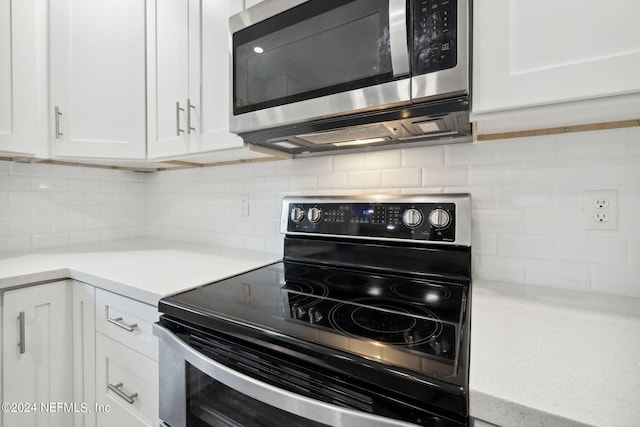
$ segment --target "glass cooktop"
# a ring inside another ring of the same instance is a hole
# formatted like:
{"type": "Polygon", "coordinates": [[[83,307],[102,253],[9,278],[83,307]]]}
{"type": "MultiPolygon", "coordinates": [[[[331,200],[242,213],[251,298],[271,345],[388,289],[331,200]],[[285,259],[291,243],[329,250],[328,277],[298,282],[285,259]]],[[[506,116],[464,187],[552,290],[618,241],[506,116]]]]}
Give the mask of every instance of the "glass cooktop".
{"type": "Polygon", "coordinates": [[[308,342],[364,357],[378,362],[401,367],[436,377],[455,377],[467,288],[463,284],[425,280],[399,275],[374,273],[288,261],[277,263],[162,299],[160,310],[170,315],[183,311],[199,314],[201,319],[212,318],[267,331],[272,331],[308,342]]]}

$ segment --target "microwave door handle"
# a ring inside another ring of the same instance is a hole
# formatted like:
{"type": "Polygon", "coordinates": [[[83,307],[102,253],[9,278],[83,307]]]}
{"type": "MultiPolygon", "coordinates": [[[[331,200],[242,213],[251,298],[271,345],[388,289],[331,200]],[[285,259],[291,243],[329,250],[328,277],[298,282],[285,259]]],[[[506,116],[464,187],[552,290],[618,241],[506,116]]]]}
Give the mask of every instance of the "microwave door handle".
{"type": "Polygon", "coordinates": [[[409,50],[407,34],[407,0],[389,0],[389,31],[391,58],[393,73],[394,77],[409,74],[410,70],[409,57],[409,50]]]}

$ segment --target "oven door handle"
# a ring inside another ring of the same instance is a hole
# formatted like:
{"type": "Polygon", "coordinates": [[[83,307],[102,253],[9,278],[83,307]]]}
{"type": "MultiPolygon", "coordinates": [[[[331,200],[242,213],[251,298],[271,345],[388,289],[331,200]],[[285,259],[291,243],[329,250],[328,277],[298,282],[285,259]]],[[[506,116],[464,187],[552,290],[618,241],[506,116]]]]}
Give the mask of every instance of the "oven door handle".
{"type": "MultiPolygon", "coordinates": [[[[205,374],[242,394],[250,397],[271,406],[293,414],[325,424],[333,426],[358,425],[366,425],[370,427],[407,426],[415,426],[408,423],[337,406],[322,402],[281,389],[238,372],[207,357],[189,346],[172,332],[157,324],[153,324],[153,332],[160,340],[160,362],[162,366],[163,352],[171,352],[170,360],[184,360],[205,374]]],[[[175,366],[167,367],[160,366],[160,376],[165,371],[170,371],[175,366]]],[[[186,405],[186,402],[173,402],[172,404],[186,405]]]]}

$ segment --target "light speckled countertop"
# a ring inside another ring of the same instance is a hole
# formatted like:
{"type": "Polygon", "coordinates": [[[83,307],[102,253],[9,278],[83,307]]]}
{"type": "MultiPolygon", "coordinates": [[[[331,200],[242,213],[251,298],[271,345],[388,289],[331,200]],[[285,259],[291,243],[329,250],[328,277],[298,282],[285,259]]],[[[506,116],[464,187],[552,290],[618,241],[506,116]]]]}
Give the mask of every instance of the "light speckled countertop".
{"type": "Polygon", "coordinates": [[[640,425],[640,299],[541,287],[475,281],[473,285],[472,304],[470,384],[470,409],[472,416],[498,425],[511,426],[577,426],[586,425],[619,427],[640,425]]]}
{"type": "MultiPolygon", "coordinates": [[[[472,304],[470,380],[470,410],[472,417],[503,426],[574,426],[587,425],[619,427],[640,425],[640,298],[620,297],[550,288],[505,284],[476,280],[473,285],[472,304]]],[[[25,254],[0,254],[0,291],[43,281],[72,278],[154,305],[164,296],[218,280],[277,261],[281,256],[246,251],[148,239],[139,239],[71,248],[38,251],[25,254]]]]}
{"type": "Polygon", "coordinates": [[[280,256],[248,251],[152,239],[135,239],[74,247],[36,251],[26,254],[0,254],[0,290],[43,281],[71,278],[130,297],[155,306],[161,297],[238,274],[280,260],[280,256]]]}

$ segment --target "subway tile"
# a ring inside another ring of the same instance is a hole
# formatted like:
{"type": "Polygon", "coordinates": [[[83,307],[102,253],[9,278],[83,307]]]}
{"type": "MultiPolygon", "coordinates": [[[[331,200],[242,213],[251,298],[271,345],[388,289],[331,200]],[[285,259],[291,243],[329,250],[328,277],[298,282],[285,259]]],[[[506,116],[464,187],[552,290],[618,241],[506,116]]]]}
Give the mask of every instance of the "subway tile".
{"type": "Polygon", "coordinates": [[[3,176],[0,180],[0,190],[17,191],[29,191],[31,188],[31,178],[27,177],[11,176],[3,176]]]}
{"type": "Polygon", "coordinates": [[[317,185],[318,189],[343,189],[347,187],[347,172],[332,172],[330,173],[317,174],[317,185]]]}
{"type": "Polygon", "coordinates": [[[81,192],[52,192],[50,196],[51,196],[51,203],[59,205],[80,205],[85,203],[84,196],[81,192]]]}
{"type": "Polygon", "coordinates": [[[618,157],[627,155],[626,133],[624,129],[615,129],[617,130],[597,131],[574,133],[569,133],[558,135],[556,139],[556,157],[573,159],[580,158],[594,158],[599,159],[609,157],[618,157]]]}
{"type": "Polygon", "coordinates": [[[12,175],[41,176],[50,176],[50,166],[45,164],[37,163],[28,163],[12,162],[9,168],[11,176],[12,175]]]}
{"type": "Polygon", "coordinates": [[[526,284],[584,290],[586,291],[590,289],[590,269],[588,263],[583,263],[560,261],[527,260],[526,267],[526,284]]]}
{"type": "Polygon", "coordinates": [[[0,219],[0,236],[7,236],[11,235],[11,227],[12,223],[8,221],[1,221],[0,219]]]}
{"type": "Polygon", "coordinates": [[[368,170],[383,169],[391,169],[400,168],[402,164],[402,150],[384,150],[384,151],[365,153],[364,156],[364,168],[368,170]]]}
{"type": "Polygon", "coordinates": [[[108,241],[128,239],[129,237],[129,228],[112,228],[110,229],[105,229],[100,231],[100,235],[101,241],[108,241]]]}
{"type": "Polygon", "coordinates": [[[110,205],[114,203],[114,194],[108,193],[84,193],[85,203],[88,205],[110,205]]]}
{"type": "Polygon", "coordinates": [[[50,220],[23,220],[19,221],[11,221],[11,235],[27,235],[40,234],[51,233],[52,229],[52,225],[50,220]]]}
{"type": "Polygon", "coordinates": [[[629,241],[628,265],[633,266],[640,267],[640,239],[634,239],[629,241]]]}
{"type": "Polygon", "coordinates": [[[31,206],[21,205],[17,206],[13,205],[0,205],[0,221],[4,221],[23,220],[31,218],[32,210],[31,206]]]}
{"type": "Polygon", "coordinates": [[[35,249],[55,247],[64,246],[68,246],[70,241],[68,233],[51,233],[49,234],[33,235],[32,240],[33,248],[35,249]]]}
{"type": "Polygon", "coordinates": [[[382,175],[381,171],[362,171],[358,172],[352,172],[348,173],[347,178],[347,186],[350,188],[378,188],[382,186],[382,175]]]}
{"type": "Polygon", "coordinates": [[[62,165],[51,165],[50,174],[51,177],[72,178],[77,178],[81,179],[85,177],[85,168],[81,167],[62,165]]]}
{"type": "Polygon", "coordinates": [[[628,246],[626,239],[620,239],[593,237],[579,237],[559,236],[556,241],[557,243],[557,258],[561,260],[578,261],[602,264],[627,264],[628,256],[627,248],[628,246]]]}
{"type": "Polygon", "coordinates": [[[493,185],[519,183],[523,181],[523,173],[522,166],[515,164],[511,165],[471,165],[469,168],[469,185],[473,186],[495,184],[493,185]]]}
{"type": "Polygon", "coordinates": [[[584,216],[582,212],[550,210],[539,209],[541,210],[529,210],[525,211],[525,229],[527,234],[543,234],[575,236],[585,235],[584,224],[584,216]]]}
{"type": "Polygon", "coordinates": [[[0,205],[5,204],[9,204],[9,192],[7,191],[0,191],[0,205]]]}
{"type": "Polygon", "coordinates": [[[586,179],[589,184],[628,184],[632,183],[636,184],[640,184],[640,168],[638,160],[635,159],[630,161],[621,161],[606,163],[601,161],[596,165],[586,168],[586,179]]]}
{"type": "Polygon", "coordinates": [[[515,233],[524,231],[524,213],[520,211],[516,211],[484,210],[472,210],[472,231],[487,232],[515,233]]]}
{"type": "Polygon", "coordinates": [[[555,243],[553,237],[543,236],[515,235],[516,234],[503,234],[497,236],[497,254],[503,256],[539,259],[547,259],[554,258],[555,252],[555,243]]]}
{"type": "Polygon", "coordinates": [[[52,232],[62,232],[79,231],[85,229],[85,218],[71,218],[57,218],[52,220],[52,232]]]}
{"type": "Polygon", "coordinates": [[[496,163],[513,162],[529,162],[533,160],[541,160],[545,161],[553,156],[554,150],[555,136],[542,136],[540,137],[531,137],[517,138],[493,141],[492,144],[495,151],[496,163]]]}
{"type": "Polygon", "coordinates": [[[52,205],[48,206],[33,206],[33,217],[37,219],[56,218],[64,217],[69,215],[69,207],[65,206],[59,206],[52,205]]]}
{"type": "Polygon", "coordinates": [[[593,265],[591,268],[591,289],[596,292],[633,296],[640,297],[640,267],[636,267],[607,265],[593,265]]]}
{"type": "Polygon", "coordinates": [[[8,175],[9,173],[9,167],[10,163],[5,161],[1,161],[0,159],[0,175],[8,175]]]}
{"type": "Polygon", "coordinates": [[[332,167],[333,171],[356,171],[365,169],[365,156],[361,153],[356,154],[345,154],[334,156],[332,158],[332,167]]]}
{"type": "Polygon", "coordinates": [[[547,183],[558,184],[584,184],[587,179],[587,169],[584,164],[576,164],[576,162],[561,161],[557,162],[545,162],[524,164],[523,182],[533,184],[547,183]]]}
{"type": "Polygon", "coordinates": [[[460,187],[444,187],[444,193],[469,193],[471,196],[471,205],[473,210],[490,210],[495,209],[495,205],[494,186],[474,186],[472,187],[466,186],[460,187]]]}
{"type": "Polygon", "coordinates": [[[101,186],[100,181],[94,180],[71,180],[69,187],[70,191],[89,192],[98,192],[101,190],[101,186]]]}
{"type": "Polygon", "coordinates": [[[476,230],[473,230],[471,238],[471,246],[473,254],[486,255],[497,255],[497,235],[476,230]]]}
{"type": "Polygon", "coordinates": [[[40,178],[32,178],[32,190],[37,191],[65,191],[69,190],[70,186],[70,182],[68,179],[62,178],[38,177],[40,178]]]}
{"type": "Polygon", "coordinates": [[[454,144],[445,146],[445,164],[458,165],[474,165],[479,164],[494,163],[496,158],[496,145],[490,141],[488,142],[478,142],[459,144],[454,144]]]}
{"type": "Polygon", "coordinates": [[[85,176],[87,179],[104,180],[111,180],[115,179],[115,172],[113,169],[105,168],[101,168],[87,167],[85,170],[85,176]]]}
{"type": "Polygon", "coordinates": [[[420,187],[422,180],[422,172],[420,168],[403,168],[401,169],[388,169],[382,171],[382,187],[387,188],[420,187]]]}
{"type": "Polygon", "coordinates": [[[472,261],[472,266],[475,278],[489,280],[493,280],[516,283],[524,283],[525,279],[525,259],[480,255],[474,255],[472,261]]]}
{"type": "Polygon", "coordinates": [[[541,209],[539,208],[549,209],[553,207],[553,189],[549,186],[517,185],[508,185],[496,185],[495,190],[495,205],[497,209],[541,209]]]}
{"type": "Polygon", "coordinates": [[[29,192],[10,192],[10,205],[48,205],[50,202],[50,195],[45,193],[29,192]]]}
{"type": "Polygon", "coordinates": [[[32,249],[31,240],[31,236],[24,235],[22,236],[14,236],[0,237],[0,252],[25,251],[32,249]]]}
{"type": "Polygon", "coordinates": [[[77,245],[91,243],[99,242],[101,239],[100,230],[84,230],[82,231],[73,231],[69,233],[69,245],[77,245]]]}
{"type": "Polygon", "coordinates": [[[426,167],[422,169],[422,186],[427,187],[443,187],[466,186],[468,185],[468,168],[465,166],[451,166],[447,167],[426,167]]]}
{"type": "Polygon", "coordinates": [[[402,150],[402,167],[425,167],[444,166],[444,159],[445,151],[444,146],[437,146],[433,147],[414,148],[402,150]]]}

